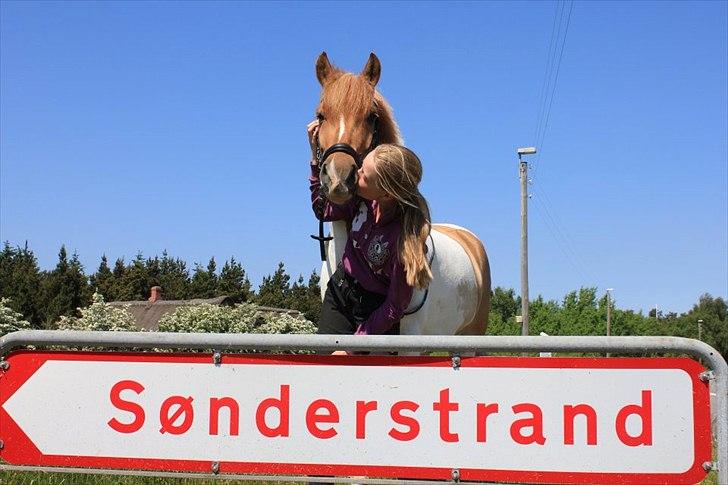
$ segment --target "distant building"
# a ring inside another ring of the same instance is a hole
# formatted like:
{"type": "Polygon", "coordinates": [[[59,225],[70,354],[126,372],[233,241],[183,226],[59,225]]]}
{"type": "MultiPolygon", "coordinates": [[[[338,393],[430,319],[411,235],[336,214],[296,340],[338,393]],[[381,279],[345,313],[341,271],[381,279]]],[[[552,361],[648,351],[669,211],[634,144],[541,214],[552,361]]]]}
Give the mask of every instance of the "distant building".
{"type": "MultiPolygon", "coordinates": [[[[164,300],[162,297],[162,289],[159,285],[151,288],[151,295],[149,299],[145,301],[121,301],[109,302],[109,305],[127,309],[134,317],[139,328],[146,330],[154,331],[158,330],[159,322],[163,315],[174,312],[178,308],[184,306],[192,306],[204,304],[208,304],[218,306],[233,306],[234,302],[232,298],[228,296],[222,296],[206,299],[178,300],[164,300]]],[[[302,314],[296,310],[283,309],[270,307],[259,307],[260,312],[270,313],[287,314],[294,317],[303,318],[302,314]]]]}
{"type": "Polygon", "coordinates": [[[223,296],[207,299],[177,300],[164,300],[162,297],[162,289],[159,285],[151,288],[151,295],[149,299],[145,301],[120,301],[110,302],[109,305],[116,307],[126,308],[134,317],[139,328],[154,331],[158,330],[159,321],[163,315],[174,312],[178,308],[184,306],[191,306],[203,304],[207,304],[219,306],[233,306],[234,302],[229,296],[223,296]]]}

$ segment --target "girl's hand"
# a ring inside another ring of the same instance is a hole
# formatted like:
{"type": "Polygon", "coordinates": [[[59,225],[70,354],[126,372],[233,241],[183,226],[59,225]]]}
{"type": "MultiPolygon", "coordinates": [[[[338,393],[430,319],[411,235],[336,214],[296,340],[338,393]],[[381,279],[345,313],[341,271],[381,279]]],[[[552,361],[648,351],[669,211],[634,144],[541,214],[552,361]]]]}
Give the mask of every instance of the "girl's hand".
{"type": "Polygon", "coordinates": [[[340,350],[339,351],[335,351],[330,355],[349,355],[347,351],[340,350]]]}
{"type": "Polygon", "coordinates": [[[318,143],[319,120],[317,119],[310,122],[307,127],[308,138],[312,154],[312,165],[317,165],[318,161],[316,158],[316,154],[318,143]]]}

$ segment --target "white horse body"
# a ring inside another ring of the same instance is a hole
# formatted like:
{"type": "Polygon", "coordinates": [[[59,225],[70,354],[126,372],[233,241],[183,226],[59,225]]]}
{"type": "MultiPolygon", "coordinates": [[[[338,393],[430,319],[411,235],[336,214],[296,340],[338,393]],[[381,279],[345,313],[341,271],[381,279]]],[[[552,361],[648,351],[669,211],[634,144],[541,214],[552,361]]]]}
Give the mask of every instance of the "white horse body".
{"type": "MultiPolygon", "coordinates": [[[[433,278],[429,286],[424,303],[419,310],[402,318],[400,326],[401,335],[451,335],[470,332],[462,330],[476,318],[480,299],[480,282],[471,258],[460,243],[442,231],[446,229],[465,232],[474,238],[476,237],[461,227],[445,224],[433,224],[433,229],[431,233],[434,252],[431,263],[433,278]]],[[[342,221],[331,222],[333,240],[327,243],[327,259],[322,265],[320,285],[323,299],[327,284],[342,257],[348,237],[346,223],[342,221]]],[[[408,309],[414,309],[421,304],[426,291],[416,289],[408,309]]],[[[433,250],[428,239],[428,255],[433,250]]]]}

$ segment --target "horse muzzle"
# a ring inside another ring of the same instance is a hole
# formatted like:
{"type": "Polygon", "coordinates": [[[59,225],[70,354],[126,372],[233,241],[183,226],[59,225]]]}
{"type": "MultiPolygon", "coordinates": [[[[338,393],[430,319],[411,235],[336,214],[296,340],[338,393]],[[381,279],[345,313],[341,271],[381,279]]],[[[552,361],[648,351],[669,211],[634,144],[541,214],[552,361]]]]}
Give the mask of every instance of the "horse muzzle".
{"type": "Polygon", "coordinates": [[[320,177],[322,194],[332,202],[338,204],[343,204],[356,194],[358,183],[358,168],[360,168],[362,163],[362,157],[349,144],[339,143],[328,148],[321,157],[321,168],[320,177]],[[337,153],[343,153],[351,157],[352,161],[345,158],[334,159],[333,155],[337,153]]]}

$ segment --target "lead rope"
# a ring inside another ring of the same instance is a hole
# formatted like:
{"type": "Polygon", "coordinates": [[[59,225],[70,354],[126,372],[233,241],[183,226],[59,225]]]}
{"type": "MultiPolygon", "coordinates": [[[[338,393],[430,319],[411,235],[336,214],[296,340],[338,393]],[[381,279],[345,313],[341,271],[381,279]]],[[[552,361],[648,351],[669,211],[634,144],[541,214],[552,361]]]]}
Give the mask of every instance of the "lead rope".
{"type": "MultiPolygon", "coordinates": [[[[323,262],[327,260],[326,249],[326,243],[334,238],[332,237],[324,235],[324,224],[323,217],[324,219],[325,199],[322,190],[321,184],[319,179],[319,189],[318,187],[319,195],[317,205],[318,205],[316,213],[319,221],[318,228],[318,235],[309,236],[319,242],[321,262],[323,262]]],[[[317,132],[316,139],[316,152],[317,168],[320,170],[323,152],[321,149],[317,132]]]]}

